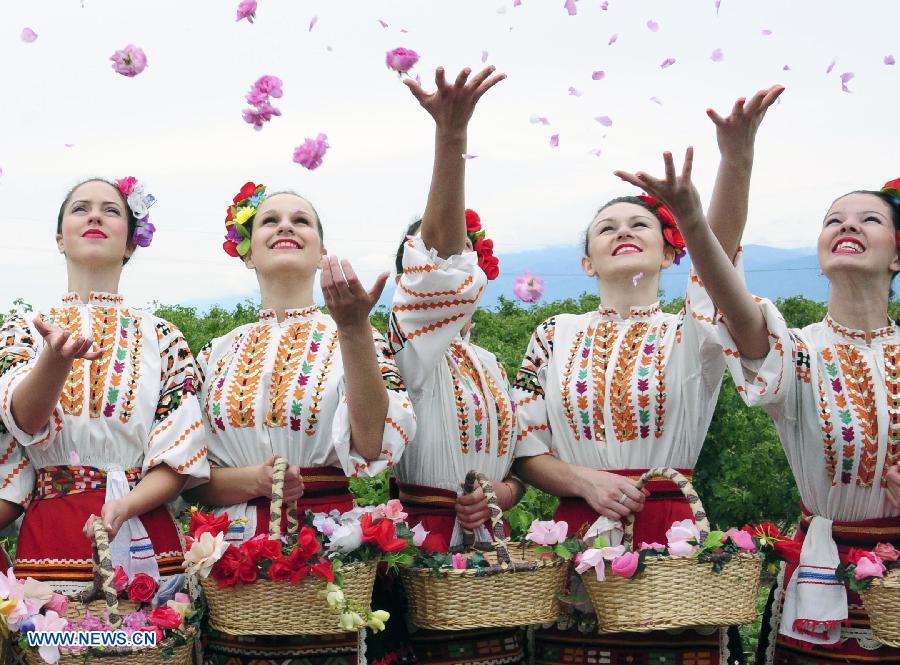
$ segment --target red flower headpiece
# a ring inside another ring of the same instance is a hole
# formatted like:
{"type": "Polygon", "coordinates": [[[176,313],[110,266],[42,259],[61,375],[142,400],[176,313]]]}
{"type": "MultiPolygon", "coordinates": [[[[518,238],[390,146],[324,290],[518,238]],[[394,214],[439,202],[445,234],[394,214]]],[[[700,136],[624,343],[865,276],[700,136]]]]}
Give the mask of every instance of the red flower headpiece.
{"type": "Polygon", "coordinates": [[[466,228],[468,236],[478,257],[478,264],[486,274],[488,280],[495,280],[499,275],[499,260],[493,255],[493,241],[485,237],[485,232],[482,227],[479,215],[474,210],[466,209],[465,212],[466,228]]]}
{"type": "Polygon", "coordinates": [[[679,264],[681,259],[686,253],[686,244],[682,235],[678,228],[676,218],[670,209],[658,199],[648,194],[641,194],[639,197],[662,222],[662,233],[665,239],[675,250],[675,265],[679,264]]]}
{"type": "MultiPolygon", "coordinates": [[[[897,206],[900,206],[900,177],[884,184],[881,189],[880,192],[892,198],[897,206]]],[[[900,230],[895,233],[895,243],[898,248],[900,248],[900,230]]]]}

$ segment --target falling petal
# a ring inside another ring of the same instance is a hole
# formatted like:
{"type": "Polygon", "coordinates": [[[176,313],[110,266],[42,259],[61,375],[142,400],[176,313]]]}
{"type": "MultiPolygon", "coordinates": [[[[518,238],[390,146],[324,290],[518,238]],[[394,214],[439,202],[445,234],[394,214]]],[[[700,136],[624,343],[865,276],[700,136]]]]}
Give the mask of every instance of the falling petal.
{"type": "Polygon", "coordinates": [[[400,31],[402,33],[408,33],[408,30],[404,28],[401,28],[400,31]]]}
{"type": "Polygon", "coordinates": [[[786,64],[786,65],[783,66],[783,71],[791,71],[791,70],[790,66],[786,64]]]}
{"type": "Polygon", "coordinates": [[[564,7],[567,11],[570,16],[573,16],[577,14],[577,9],[576,5],[575,0],[566,0],[564,7]]]}
{"type": "Polygon", "coordinates": [[[513,7],[517,7],[521,5],[522,4],[522,0],[514,0],[513,5],[513,7]]]}
{"type": "Polygon", "coordinates": [[[64,147],[69,148],[71,148],[75,146],[75,144],[71,143],[66,143],[65,142],[64,147]]]}
{"type": "Polygon", "coordinates": [[[649,100],[659,105],[661,105],[664,103],[658,97],[652,96],[654,97],[650,97],[649,100]]]}
{"type": "Polygon", "coordinates": [[[711,57],[712,62],[720,62],[724,59],[724,55],[721,48],[717,48],[712,51],[711,57]]]}
{"type": "Polygon", "coordinates": [[[488,57],[489,54],[487,50],[483,50],[482,53],[481,60],[483,64],[487,61],[488,57]]]}
{"type": "Polygon", "coordinates": [[[722,0],[715,0],[715,3],[714,1],[717,17],[719,14],[719,12],[722,0]]]}
{"type": "Polygon", "coordinates": [[[463,153],[462,156],[463,159],[468,160],[474,159],[478,156],[473,154],[463,153]]]}
{"type": "Polygon", "coordinates": [[[378,23],[380,24],[382,28],[387,28],[389,24],[384,21],[380,19],[377,19],[378,23]]]}
{"type": "Polygon", "coordinates": [[[618,33],[615,33],[609,38],[608,45],[611,45],[615,43],[618,39],[618,33]]]}
{"type": "Polygon", "coordinates": [[[764,36],[770,36],[773,34],[771,29],[763,29],[760,33],[764,36]]]}
{"type": "Polygon", "coordinates": [[[651,19],[646,22],[646,25],[648,29],[652,32],[658,32],[659,28],[659,24],[658,23],[651,19]]]}
{"type": "Polygon", "coordinates": [[[896,65],[895,64],[895,60],[894,56],[889,54],[884,57],[884,64],[890,66],[896,65]]]}
{"type": "Polygon", "coordinates": [[[559,134],[557,133],[558,134],[553,134],[550,138],[550,146],[556,148],[554,147],[558,147],[559,143],[559,134]]]}
{"type": "Polygon", "coordinates": [[[589,154],[591,154],[598,157],[602,155],[602,151],[600,148],[596,148],[589,151],[589,154]]]}
{"type": "Polygon", "coordinates": [[[32,43],[37,39],[38,35],[31,28],[27,27],[22,30],[20,37],[22,41],[28,43],[32,43]]]}
{"type": "Polygon", "coordinates": [[[571,85],[568,89],[568,93],[570,96],[574,96],[578,97],[582,96],[583,93],[571,85]]]}
{"type": "Polygon", "coordinates": [[[609,6],[608,0],[601,3],[601,10],[603,11],[607,11],[609,6]]]}
{"type": "Polygon", "coordinates": [[[613,123],[610,117],[606,116],[600,116],[595,118],[597,122],[606,127],[610,127],[613,123]]]}
{"type": "Polygon", "coordinates": [[[597,70],[592,73],[592,80],[602,80],[605,76],[605,71],[601,70],[597,70]]]}
{"type": "Polygon", "coordinates": [[[536,124],[551,125],[547,117],[536,115],[538,114],[534,114],[530,116],[530,120],[531,124],[536,124]]]}
{"type": "Polygon", "coordinates": [[[640,281],[644,276],[644,272],[640,272],[636,274],[632,277],[632,279],[633,285],[636,287],[640,281]]]}
{"type": "Polygon", "coordinates": [[[318,16],[314,15],[310,21],[308,31],[311,32],[313,28],[316,24],[318,21],[318,16]]]}
{"type": "Polygon", "coordinates": [[[415,78],[416,83],[419,85],[422,83],[421,78],[419,74],[417,74],[415,78]]]}
{"type": "Polygon", "coordinates": [[[825,72],[826,74],[830,74],[834,68],[836,64],[836,59],[831,61],[825,72]]]}
{"type": "Polygon", "coordinates": [[[669,57],[671,58],[667,58],[661,63],[660,68],[663,69],[667,68],[674,64],[676,61],[676,59],[669,57]]]}
{"type": "Polygon", "coordinates": [[[846,72],[842,73],[840,77],[842,86],[842,91],[850,93],[852,91],[847,87],[847,83],[852,80],[856,75],[852,72],[846,72]]]}

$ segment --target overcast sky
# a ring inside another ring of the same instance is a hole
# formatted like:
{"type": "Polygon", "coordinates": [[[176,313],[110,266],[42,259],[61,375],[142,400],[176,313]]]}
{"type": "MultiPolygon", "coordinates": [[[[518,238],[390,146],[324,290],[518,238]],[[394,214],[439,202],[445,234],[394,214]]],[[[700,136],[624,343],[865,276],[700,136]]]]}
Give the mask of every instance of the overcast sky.
{"type": "Polygon", "coordinates": [[[159,199],[151,214],[158,235],[125,269],[121,289],[132,302],[207,303],[257,293],[254,275],[221,250],[226,205],[247,179],[306,194],[322,215],[329,252],[350,258],[367,281],[389,267],[402,230],[424,207],[431,167],[434,124],[384,63],[385,51],[401,45],[423,56],[413,71],[429,83],[438,64],[452,71],[481,65],[482,55],[510,77],[484,97],[471,124],[467,181],[467,205],[478,210],[500,254],[575,242],[598,204],[632,189],[611,175],[615,168],[661,171],[661,150],[696,146],[695,179],[705,199],[710,193],[718,157],[708,106],[727,112],[735,98],[779,82],[788,87],[780,103],[771,110],[760,133],[746,242],[786,247],[811,246],[831,199],[853,188],[875,188],[900,174],[900,66],[885,66],[884,56],[900,57],[900,1],[886,0],[851,3],[832,0],[723,0],[717,16],[714,0],[608,0],[579,0],[573,17],[559,0],[452,0],[260,0],[255,24],[235,21],[236,1],[34,0],[4,4],[0,36],[0,312],[19,296],[40,308],[66,292],[65,266],[53,240],[57,208],[70,185],[87,176],[138,176],[159,199]],[[250,84],[264,73],[284,79],[284,98],[274,101],[283,113],[258,132],[240,118],[250,84]],[[332,145],[320,169],[311,172],[292,162],[292,148],[323,131],[332,145]],[[114,73],[108,56],[130,42],[145,49],[150,66],[134,79],[114,73]],[[25,26],[39,34],[32,44],[19,38],[25,26]],[[530,123],[533,113],[549,118],[551,126],[530,123]],[[844,93],[840,74],[855,73],[844,93]],[[606,115],[614,124],[606,128],[594,119],[606,115]],[[720,63],[710,58],[717,47],[724,53],[720,63]],[[553,133],[559,133],[559,148],[549,147],[553,133]]]}

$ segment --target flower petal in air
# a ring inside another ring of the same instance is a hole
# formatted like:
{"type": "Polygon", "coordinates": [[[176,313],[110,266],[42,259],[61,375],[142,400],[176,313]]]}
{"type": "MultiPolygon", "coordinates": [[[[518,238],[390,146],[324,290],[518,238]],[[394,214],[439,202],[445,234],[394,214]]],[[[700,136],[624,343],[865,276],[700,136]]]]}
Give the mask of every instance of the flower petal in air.
{"type": "Polygon", "coordinates": [[[20,36],[22,41],[27,43],[31,43],[35,41],[38,37],[37,33],[30,28],[26,26],[22,31],[20,36]]]}

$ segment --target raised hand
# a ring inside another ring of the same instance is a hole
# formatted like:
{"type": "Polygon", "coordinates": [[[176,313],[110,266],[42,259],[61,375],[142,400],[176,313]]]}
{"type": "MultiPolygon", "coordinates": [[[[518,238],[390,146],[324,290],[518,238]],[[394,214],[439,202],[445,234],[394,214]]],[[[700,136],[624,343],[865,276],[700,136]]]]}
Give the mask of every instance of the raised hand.
{"type": "Polygon", "coordinates": [[[321,287],[328,310],[339,330],[363,326],[368,330],[370,326],[368,315],[379,299],[386,283],[389,273],[381,273],[370,290],[366,290],[362,285],[348,260],[340,260],[335,256],[327,255],[321,259],[321,287]]]}
{"type": "Polygon", "coordinates": [[[756,133],[767,111],[786,89],[780,85],[775,85],[766,90],[761,90],[754,95],[748,103],[745,98],[739,98],[735,103],[730,114],[726,117],[722,117],[712,108],[707,109],[707,114],[716,126],[717,140],[720,152],[723,158],[739,158],[752,159],[756,133]]]}
{"type": "Polygon", "coordinates": [[[452,84],[446,82],[444,68],[438,67],[435,74],[436,91],[429,93],[415,80],[407,79],[403,81],[422,106],[434,119],[439,129],[450,130],[461,130],[465,129],[473,113],[476,104],[489,89],[506,78],[506,74],[495,74],[493,65],[485,68],[470,78],[471,68],[466,68],[461,71],[452,84]]]}
{"type": "Polygon", "coordinates": [[[687,147],[681,175],[677,175],[671,152],[664,152],[665,178],[659,179],[641,171],[634,174],[618,170],[613,173],[623,180],[643,189],[648,193],[664,202],[673,212],[680,226],[685,225],[692,226],[703,218],[703,210],[699,195],[691,180],[693,156],[693,147],[687,147]]]}
{"type": "Polygon", "coordinates": [[[49,322],[41,314],[32,320],[35,328],[45,341],[45,352],[51,353],[57,360],[64,361],[70,364],[76,359],[95,360],[102,356],[103,350],[90,351],[94,341],[88,337],[76,336],[49,322]]]}

